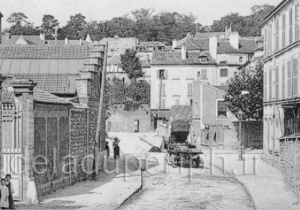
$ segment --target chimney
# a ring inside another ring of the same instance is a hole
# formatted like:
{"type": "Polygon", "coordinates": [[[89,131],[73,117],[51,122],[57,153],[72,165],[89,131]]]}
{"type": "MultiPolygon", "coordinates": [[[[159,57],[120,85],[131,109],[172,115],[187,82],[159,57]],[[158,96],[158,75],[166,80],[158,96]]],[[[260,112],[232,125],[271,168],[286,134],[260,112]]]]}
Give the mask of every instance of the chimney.
{"type": "Polygon", "coordinates": [[[89,34],[87,34],[87,36],[85,40],[86,41],[90,43],[92,43],[93,42],[89,34]]]}
{"type": "Polygon", "coordinates": [[[40,33],[40,40],[41,40],[45,41],[45,37],[43,33],[40,33]]]}
{"type": "Polygon", "coordinates": [[[10,33],[5,33],[5,38],[6,40],[10,40],[11,36],[10,33]]]}
{"type": "Polygon", "coordinates": [[[215,62],[217,58],[217,53],[218,41],[216,36],[215,35],[209,38],[209,52],[213,60],[214,58],[215,62]]]}
{"type": "Polygon", "coordinates": [[[1,33],[2,31],[2,18],[3,16],[1,12],[0,13],[0,44],[2,44],[2,39],[1,41],[2,37],[1,33]]]}
{"type": "Polygon", "coordinates": [[[119,38],[117,33],[114,37],[116,39],[118,39],[119,38]]]}
{"type": "Polygon", "coordinates": [[[149,64],[150,58],[149,60],[149,55],[147,53],[146,58],[146,64],[149,64]]]}
{"type": "Polygon", "coordinates": [[[181,47],[181,57],[182,61],[186,61],[186,56],[187,58],[186,53],[186,49],[184,43],[181,47]]]}
{"type": "Polygon", "coordinates": [[[174,39],[172,41],[172,50],[174,50],[177,46],[177,41],[178,40],[174,39]]]}
{"type": "Polygon", "coordinates": [[[82,39],[80,37],[79,44],[80,45],[82,45],[82,39]]]}
{"type": "Polygon", "coordinates": [[[69,45],[69,41],[68,38],[65,38],[65,45],[69,45]]]}
{"type": "Polygon", "coordinates": [[[239,33],[237,32],[232,32],[231,34],[230,32],[229,39],[230,44],[233,48],[238,50],[239,48],[239,33]]]}

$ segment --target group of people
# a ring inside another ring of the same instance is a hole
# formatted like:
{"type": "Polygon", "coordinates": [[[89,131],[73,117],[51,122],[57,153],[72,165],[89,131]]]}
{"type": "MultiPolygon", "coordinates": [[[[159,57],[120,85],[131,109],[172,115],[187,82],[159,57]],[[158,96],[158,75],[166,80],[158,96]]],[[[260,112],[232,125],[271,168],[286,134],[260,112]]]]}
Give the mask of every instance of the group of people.
{"type": "MultiPolygon", "coordinates": [[[[119,159],[120,157],[120,149],[119,144],[120,140],[116,137],[115,139],[114,137],[113,147],[114,155],[114,159],[119,159]]],[[[109,144],[106,140],[106,144],[105,148],[107,152],[107,158],[111,157],[110,156],[110,151],[109,144]]]]}
{"type": "Polygon", "coordinates": [[[4,178],[1,179],[0,194],[0,207],[3,209],[15,209],[15,207],[12,194],[14,193],[14,189],[12,184],[10,180],[11,180],[11,176],[12,175],[8,174],[5,176],[5,180],[4,178]]]}

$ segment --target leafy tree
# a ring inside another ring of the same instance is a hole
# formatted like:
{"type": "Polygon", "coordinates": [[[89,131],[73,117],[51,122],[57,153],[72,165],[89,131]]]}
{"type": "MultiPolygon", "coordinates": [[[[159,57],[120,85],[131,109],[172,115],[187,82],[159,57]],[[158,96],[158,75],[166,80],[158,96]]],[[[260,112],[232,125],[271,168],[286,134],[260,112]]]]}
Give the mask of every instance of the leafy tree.
{"type": "Polygon", "coordinates": [[[20,24],[25,23],[26,25],[27,21],[27,16],[20,12],[15,12],[11,14],[7,20],[7,22],[12,24],[15,25],[22,25],[20,24]]]}
{"type": "Polygon", "coordinates": [[[78,39],[83,38],[85,34],[84,33],[86,28],[86,24],[87,24],[85,20],[85,16],[84,16],[80,14],[76,14],[76,15],[70,17],[70,19],[67,23],[67,25],[61,29],[60,34],[61,32],[60,38],[63,34],[63,36],[68,38],[71,39],[78,39]]]}
{"type": "Polygon", "coordinates": [[[12,27],[8,29],[6,29],[6,32],[10,33],[12,35],[39,35],[40,32],[38,27],[34,27],[33,23],[30,23],[28,22],[23,26],[19,24],[10,26],[12,27]]]}
{"type": "Polygon", "coordinates": [[[142,70],[141,62],[140,61],[138,57],[136,56],[137,52],[133,50],[127,49],[125,52],[125,54],[121,55],[121,68],[127,73],[129,78],[132,80],[133,80],[134,85],[136,83],[136,79],[143,77],[144,73],[142,70]]]}
{"type": "Polygon", "coordinates": [[[55,19],[55,17],[51,15],[44,15],[42,20],[41,31],[46,34],[46,39],[52,39],[54,38],[50,35],[53,33],[54,28],[59,26],[59,23],[57,19],[55,19]]]}
{"type": "Polygon", "coordinates": [[[229,89],[224,97],[229,109],[236,116],[240,109],[245,115],[245,118],[249,120],[262,120],[263,116],[263,64],[262,59],[257,62],[255,66],[249,69],[243,69],[240,73],[235,75],[229,82],[229,89]],[[241,95],[242,91],[247,91],[250,93],[245,95],[241,95]]]}

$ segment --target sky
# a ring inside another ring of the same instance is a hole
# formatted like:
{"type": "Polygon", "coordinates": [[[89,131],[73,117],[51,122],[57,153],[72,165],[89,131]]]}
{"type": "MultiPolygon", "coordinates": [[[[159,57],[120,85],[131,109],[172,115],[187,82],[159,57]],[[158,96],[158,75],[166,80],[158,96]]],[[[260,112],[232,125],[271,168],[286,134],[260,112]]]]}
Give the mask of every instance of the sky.
{"type": "Polygon", "coordinates": [[[14,12],[23,12],[28,18],[28,22],[33,22],[35,26],[41,25],[43,15],[47,14],[51,14],[60,22],[60,26],[64,26],[70,18],[70,16],[79,13],[85,16],[87,21],[94,20],[108,20],[114,17],[122,16],[128,14],[137,9],[144,8],[149,8],[153,9],[157,12],[165,11],[172,12],[177,12],[183,14],[187,14],[191,13],[198,17],[198,22],[204,25],[211,25],[213,21],[219,19],[227,14],[237,12],[243,15],[248,15],[251,13],[250,8],[255,5],[269,4],[277,6],[282,0],[0,0],[0,12],[4,15],[2,23],[2,29],[6,28],[11,26],[6,21],[10,14],[14,12]]]}

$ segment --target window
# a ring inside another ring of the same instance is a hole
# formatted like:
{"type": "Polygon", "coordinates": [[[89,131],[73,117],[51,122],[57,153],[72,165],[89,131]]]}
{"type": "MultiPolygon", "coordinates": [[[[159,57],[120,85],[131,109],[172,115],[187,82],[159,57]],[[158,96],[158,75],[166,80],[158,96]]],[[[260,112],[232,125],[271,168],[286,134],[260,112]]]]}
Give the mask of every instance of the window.
{"type": "Polygon", "coordinates": [[[293,73],[293,96],[297,96],[298,94],[298,59],[293,59],[293,65],[292,67],[293,71],[292,69],[293,73]]]}
{"type": "Polygon", "coordinates": [[[190,106],[194,105],[193,104],[193,99],[190,99],[190,106]]]}
{"type": "Polygon", "coordinates": [[[268,35],[267,32],[268,32],[267,27],[265,27],[264,36],[264,50],[265,48],[264,52],[264,56],[267,57],[268,55],[268,50],[267,52],[268,47],[267,43],[268,45],[267,40],[268,35]]]}
{"type": "Polygon", "coordinates": [[[272,87],[272,71],[273,71],[271,67],[269,70],[269,101],[273,100],[272,99],[272,90],[273,92],[272,87]]]}
{"type": "Polygon", "coordinates": [[[264,74],[264,95],[263,93],[264,97],[264,101],[267,101],[267,72],[265,69],[264,74]]]}
{"type": "Polygon", "coordinates": [[[286,21],[285,14],[283,14],[282,19],[282,48],[285,48],[286,44],[286,21]]]}
{"type": "Polygon", "coordinates": [[[192,90],[192,83],[189,83],[188,86],[188,96],[192,96],[193,95],[192,90]]]}
{"type": "Polygon", "coordinates": [[[164,109],[166,108],[165,99],[162,99],[161,104],[161,108],[164,109]]]}
{"type": "Polygon", "coordinates": [[[292,70],[291,61],[288,61],[287,66],[287,97],[291,97],[292,95],[292,70]]]}
{"type": "Polygon", "coordinates": [[[275,31],[276,29],[275,34],[275,43],[276,41],[275,46],[275,51],[278,51],[279,49],[279,18],[277,18],[276,21],[276,26],[275,31]]]}
{"type": "Polygon", "coordinates": [[[162,84],[161,87],[161,93],[162,95],[166,95],[165,88],[165,84],[162,84]]]}
{"type": "Polygon", "coordinates": [[[242,63],[243,61],[243,57],[239,57],[239,63],[242,63]]]}
{"type": "Polygon", "coordinates": [[[299,38],[299,4],[298,2],[295,6],[295,40],[298,40],[299,38]]]}
{"type": "Polygon", "coordinates": [[[293,14],[292,7],[289,11],[289,44],[292,44],[293,40],[293,14]]]}
{"type": "Polygon", "coordinates": [[[227,77],[228,75],[228,70],[226,69],[221,69],[220,72],[220,76],[223,77],[227,77]]]}
{"type": "Polygon", "coordinates": [[[218,108],[217,112],[218,110],[217,116],[218,118],[227,117],[227,105],[225,101],[220,101],[216,102],[218,103],[218,108]]]}
{"type": "Polygon", "coordinates": [[[158,78],[160,79],[164,79],[165,75],[165,70],[160,69],[159,71],[159,75],[158,78]]]}
{"type": "Polygon", "coordinates": [[[175,105],[179,105],[179,99],[176,99],[175,101],[175,105]]]}
{"type": "Polygon", "coordinates": [[[268,35],[269,35],[268,43],[269,49],[268,48],[269,52],[269,55],[273,54],[272,53],[272,26],[270,23],[269,27],[269,31],[268,35]]]}
{"type": "Polygon", "coordinates": [[[275,92],[276,99],[279,99],[279,66],[277,66],[275,70],[275,80],[276,90],[276,94],[275,92]]]}
{"type": "Polygon", "coordinates": [[[208,61],[207,56],[200,56],[200,62],[203,63],[207,63],[208,61]]]}
{"type": "Polygon", "coordinates": [[[207,70],[205,69],[200,70],[202,71],[202,79],[207,79],[207,70]]]}
{"type": "Polygon", "coordinates": [[[286,73],[285,64],[282,64],[282,98],[284,99],[286,96],[286,91],[285,93],[286,89],[286,80],[285,82],[286,77],[286,73]]]}

